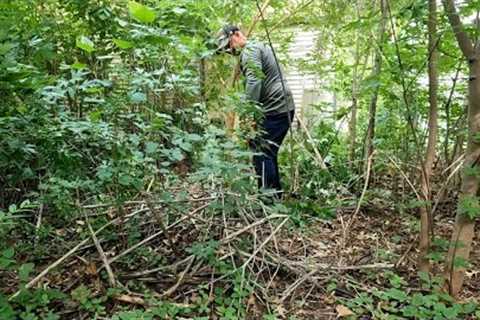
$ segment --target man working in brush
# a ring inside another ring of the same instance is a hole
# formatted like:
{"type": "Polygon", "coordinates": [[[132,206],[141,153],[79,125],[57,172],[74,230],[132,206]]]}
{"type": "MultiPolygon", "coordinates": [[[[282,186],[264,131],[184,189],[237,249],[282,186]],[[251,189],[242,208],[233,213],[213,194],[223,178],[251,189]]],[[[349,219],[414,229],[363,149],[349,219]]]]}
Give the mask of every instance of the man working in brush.
{"type": "Polygon", "coordinates": [[[294,103],[292,94],[284,78],[273,49],[269,46],[253,40],[248,40],[238,27],[229,25],[222,28],[218,35],[217,42],[217,53],[226,53],[234,55],[240,55],[240,66],[245,79],[246,93],[248,100],[260,106],[263,112],[263,118],[255,124],[259,130],[257,138],[249,144],[256,153],[253,159],[255,170],[258,177],[259,188],[277,190],[276,194],[281,198],[282,190],[277,159],[280,147],[292,123],[294,114],[294,103]]]}

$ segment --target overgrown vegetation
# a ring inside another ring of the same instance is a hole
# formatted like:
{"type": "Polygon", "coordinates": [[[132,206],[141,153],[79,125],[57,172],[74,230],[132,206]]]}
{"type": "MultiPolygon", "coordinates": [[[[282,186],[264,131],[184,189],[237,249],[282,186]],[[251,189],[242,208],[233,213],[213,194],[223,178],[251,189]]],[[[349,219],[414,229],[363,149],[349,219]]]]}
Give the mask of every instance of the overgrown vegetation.
{"type": "Polygon", "coordinates": [[[265,21],[261,19],[255,1],[187,0],[112,1],[102,0],[61,1],[7,0],[0,5],[0,319],[335,319],[479,319],[479,253],[473,231],[479,215],[478,184],[478,118],[480,95],[477,39],[480,1],[462,3],[446,0],[437,9],[435,0],[321,1],[263,1],[265,21]],[[236,23],[262,41],[268,28],[282,64],[322,80],[316,89],[334,98],[312,104],[297,105],[297,121],[280,154],[286,198],[274,204],[256,185],[248,141],[257,133],[251,124],[262,115],[258,107],[246,102],[235,71],[237,58],[214,55],[214,34],[226,22],[236,23]],[[314,52],[296,60],[288,50],[300,30],[311,31],[314,52]]]}

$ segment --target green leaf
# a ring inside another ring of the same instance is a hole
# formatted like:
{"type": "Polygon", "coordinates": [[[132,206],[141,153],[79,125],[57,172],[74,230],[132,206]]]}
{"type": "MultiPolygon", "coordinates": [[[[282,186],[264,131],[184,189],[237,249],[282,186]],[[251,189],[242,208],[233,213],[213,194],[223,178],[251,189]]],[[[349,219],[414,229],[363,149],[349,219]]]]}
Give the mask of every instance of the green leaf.
{"type": "Polygon", "coordinates": [[[70,66],[75,69],[80,70],[86,68],[87,65],[83,63],[77,62],[74,63],[70,66]]]}
{"type": "Polygon", "coordinates": [[[423,305],[424,303],[424,297],[423,295],[419,293],[415,293],[412,298],[411,301],[412,306],[415,306],[415,310],[418,307],[423,305]]]}
{"type": "Polygon", "coordinates": [[[403,291],[395,288],[391,288],[386,292],[387,296],[388,296],[393,299],[398,301],[403,302],[407,300],[407,294],[403,291]]]}
{"type": "Polygon", "coordinates": [[[447,307],[444,311],[443,309],[443,315],[448,319],[458,319],[458,315],[461,310],[459,305],[455,305],[455,306],[448,308],[447,307]]]}
{"type": "Polygon", "coordinates": [[[15,252],[13,247],[12,247],[5,249],[2,253],[3,257],[8,258],[6,259],[10,259],[14,257],[15,252]]]}
{"type": "Polygon", "coordinates": [[[201,141],[202,139],[202,137],[200,135],[192,133],[193,134],[187,134],[186,138],[191,141],[196,142],[201,141]]]}
{"type": "Polygon", "coordinates": [[[141,103],[146,101],[147,100],[147,96],[144,93],[140,92],[133,92],[129,93],[129,98],[132,103],[141,103]]]}
{"type": "Polygon", "coordinates": [[[154,21],[156,17],[156,13],[150,8],[142,4],[138,3],[134,1],[130,1],[128,4],[129,11],[131,15],[134,18],[138,21],[144,23],[150,23],[154,21]]]}
{"type": "Polygon", "coordinates": [[[103,166],[98,169],[97,176],[100,180],[105,181],[110,181],[113,175],[113,171],[111,167],[105,166],[103,166]]]}
{"type": "Polygon", "coordinates": [[[16,46],[12,43],[6,42],[8,43],[4,43],[0,44],[0,55],[4,55],[9,52],[9,51],[15,47],[16,46]]]}
{"type": "Polygon", "coordinates": [[[147,154],[151,154],[156,152],[158,149],[158,143],[152,142],[147,142],[145,145],[145,151],[147,154]]]}
{"type": "Polygon", "coordinates": [[[469,261],[461,257],[455,257],[453,263],[455,268],[467,268],[469,265],[469,261]]]}
{"type": "Polygon", "coordinates": [[[463,195],[459,200],[459,209],[460,213],[465,215],[471,219],[475,219],[475,218],[480,216],[480,205],[478,197],[470,195],[463,195]]]}
{"type": "Polygon", "coordinates": [[[133,47],[134,45],[133,43],[125,40],[117,39],[113,39],[113,41],[115,44],[115,45],[121,49],[129,49],[133,47]]]}
{"type": "Polygon", "coordinates": [[[0,294],[0,314],[2,315],[2,319],[7,320],[13,320],[17,319],[16,317],[16,313],[10,304],[5,296],[1,293],[0,294]]]}
{"type": "Polygon", "coordinates": [[[476,304],[472,302],[469,302],[463,305],[462,304],[463,310],[461,311],[465,314],[472,314],[477,309],[477,305],[476,304]]]}
{"type": "Polygon", "coordinates": [[[16,213],[18,209],[16,205],[17,204],[11,204],[8,209],[9,213],[16,213]]]}
{"type": "Polygon", "coordinates": [[[84,36],[78,36],[76,40],[76,46],[81,49],[89,53],[92,53],[94,50],[95,52],[94,44],[88,37],[84,36]]]}
{"type": "Polygon", "coordinates": [[[32,263],[27,263],[21,265],[18,272],[19,278],[21,282],[27,282],[30,274],[33,270],[34,268],[34,264],[32,263]]]}
{"type": "Polygon", "coordinates": [[[433,261],[438,262],[443,261],[444,257],[442,253],[440,252],[430,252],[427,256],[427,258],[433,261]]]}
{"type": "Polygon", "coordinates": [[[118,181],[121,185],[126,186],[128,186],[132,184],[133,182],[133,178],[129,175],[125,174],[121,174],[118,180],[118,181]]]}
{"type": "Polygon", "coordinates": [[[91,295],[91,291],[87,287],[82,284],[72,291],[71,295],[73,300],[74,300],[82,304],[86,303],[90,297],[91,295]]]}

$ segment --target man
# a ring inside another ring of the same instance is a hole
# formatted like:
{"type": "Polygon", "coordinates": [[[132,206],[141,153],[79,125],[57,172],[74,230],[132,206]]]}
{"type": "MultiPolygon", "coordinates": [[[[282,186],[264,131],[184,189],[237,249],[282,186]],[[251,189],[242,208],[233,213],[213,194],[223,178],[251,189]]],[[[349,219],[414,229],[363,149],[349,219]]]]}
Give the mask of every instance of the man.
{"type": "Polygon", "coordinates": [[[280,67],[271,47],[256,41],[248,40],[237,26],[225,26],[219,33],[217,41],[217,53],[225,52],[234,55],[240,55],[240,65],[242,73],[245,77],[246,93],[248,100],[260,106],[263,112],[263,119],[256,124],[260,131],[258,137],[249,144],[256,153],[253,159],[255,170],[259,178],[258,182],[259,188],[275,189],[280,197],[282,190],[277,160],[279,149],[292,123],[294,114],[294,104],[291,92],[284,78],[280,67]]]}

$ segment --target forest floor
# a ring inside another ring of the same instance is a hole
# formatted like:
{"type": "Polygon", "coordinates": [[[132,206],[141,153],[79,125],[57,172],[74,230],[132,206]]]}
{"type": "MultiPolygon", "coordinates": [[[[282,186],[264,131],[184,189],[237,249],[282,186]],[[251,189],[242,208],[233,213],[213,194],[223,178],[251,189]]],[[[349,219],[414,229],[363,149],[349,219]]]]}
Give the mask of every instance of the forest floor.
{"type": "MultiPolygon", "coordinates": [[[[419,281],[416,269],[417,248],[418,242],[415,223],[417,218],[404,214],[399,214],[386,208],[366,206],[362,211],[357,220],[352,226],[348,235],[346,244],[342,244],[343,231],[345,227],[345,221],[351,218],[351,213],[340,210],[337,218],[330,222],[318,222],[309,230],[312,235],[309,242],[312,257],[316,257],[324,263],[329,261],[333,265],[345,266],[345,270],[339,270],[331,275],[336,282],[334,290],[321,291],[308,295],[308,286],[299,290],[291,297],[301,297],[300,301],[306,301],[296,311],[293,303],[291,306],[300,319],[336,319],[342,311],[337,307],[342,300],[352,299],[362,292],[369,293],[374,289],[384,290],[391,286],[383,271],[389,270],[400,276],[406,281],[405,286],[411,292],[422,291],[422,287],[419,281]],[[375,268],[383,263],[389,265],[385,269],[375,268]],[[319,310],[324,310],[325,317],[319,317],[319,310]]],[[[468,301],[472,298],[478,298],[478,293],[480,289],[480,272],[476,271],[467,272],[468,277],[467,284],[460,301],[468,301]]],[[[437,237],[449,239],[453,226],[452,214],[437,214],[435,221],[438,232],[437,237]]],[[[471,258],[472,270],[477,270],[480,265],[480,251],[478,246],[474,244],[471,258]]],[[[434,273],[440,274],[441,264],[434,266],[434,273]]],[[[447,205],[443,209],[454,212],[454,207],[447,205]]]]}
{"type": "MultiPolygon", "coordinates": [[[[246,199],[257,206],[248,208],[235,202],[245,200],[234,194],[224,195],[203,193],[188,201],[178,200],[171,216],[165,217],[166,204],[161,201],[135,199],[127,203],[122,210],[104,205],[84,206],[88,217],[105,216],[112,224],[119,237],[97,235],[96,244],[85,242],[73,252],[66,250],[80,243],[78,228],[87,228],[84,220],[78,220],[75,225],[54,230],[65,240],[51,242],[48,256],[38,259],[35,270],[37,274],[61,259],[65,259],[61,264],[39,279],[31,287],[46,286],[57,289],[73,298],[56,306],[63,319],[91,319],[92,314],[101,314],[95,319],[109,319],[108,314],[137,309],[148,310],[159,301],[165,301],[182,311],[171,319],[195,319],[192,315],[206,315],[206,319],[227,319],[228,310],[218,311],[225,305],[235,306],[235,299],[241,305],[247,302],[245,319],[264,319],[265,314],[272,314],[281,319],[334,319],[352,314],[346,303],[363,293],[371,294],[376,290],[387,290],[395,278],[408,293],[423,291],[415,270],[418,220],[412,213],[399,213],[383,199],[365,201],[358,212],[355,207],[337,208],[336,216],[331,219],[313,218],[310,212],[303,212],[305,224],[300,227],[291,225],[288,209],[263,205],[257,198],[246,199]],[[231,201],[230,206],[237,204],[238,214],[235,218],[225,216],[225,203],[231,201]],[[116,286],[116,293],[108,293],[108,287],[116,286]],[[109,275],[114,279],[115,285],[107,283],[109,275]],[[108,275],[105,271],[106,261],[111,269],[108,275]],[[211,207],[217,214],[207,213],[211,207]]],[[[435,220],[439,236],[449,240],[453,223],[453,200],[439,208],[435,220]]],[[[462,302],[477,297],[480,290],[480,272],[470,271],[462,302]]],[[[18,275],[8,271],[2,281],[2,287],[11,288],[9,295],[18,287],[18,275]]],[[[480,246],[473,244],[472,262],[474,271],[480,266],[480,246]]],[[[230,313],[240,313],[238,304],[230,313]]]]}

